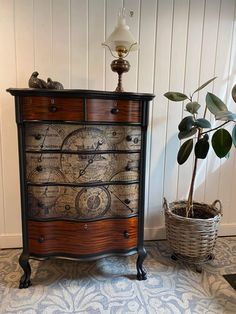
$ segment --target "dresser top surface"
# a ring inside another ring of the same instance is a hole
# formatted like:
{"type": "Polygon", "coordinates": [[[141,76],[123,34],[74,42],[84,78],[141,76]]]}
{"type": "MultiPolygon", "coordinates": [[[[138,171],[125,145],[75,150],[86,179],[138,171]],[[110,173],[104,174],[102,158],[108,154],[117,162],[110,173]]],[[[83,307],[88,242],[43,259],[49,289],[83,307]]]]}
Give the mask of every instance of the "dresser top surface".
{"type": "Polygon", "coordinates": [[[122,92],[103,91],[93,90],[71,89],[56,90],[50,89],[43,89],[21,88],[10,88],[6,91],[15,96],[33,96],[38,97],[36,96],[47,97],[81,97],[92,98],[115,99],[128,99],[147,100],[151,100],[156,96],[151,93],[144,93],[122,92]]]}

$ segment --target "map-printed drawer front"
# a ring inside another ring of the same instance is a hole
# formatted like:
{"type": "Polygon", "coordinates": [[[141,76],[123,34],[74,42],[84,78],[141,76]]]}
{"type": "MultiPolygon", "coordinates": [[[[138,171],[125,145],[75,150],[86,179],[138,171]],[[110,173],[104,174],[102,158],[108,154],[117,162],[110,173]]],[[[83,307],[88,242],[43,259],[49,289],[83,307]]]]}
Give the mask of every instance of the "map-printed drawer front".
{"type": "Polygon", "coordinates": [[[138,213],[139,203],[139,184],[129,184],[127,185],[113,185],[90,187],[79,187],[57,186],[28,186],[28,215],[32,218],[59,218],[83,220],[118,217],[127,217],[138,213]]]}
{"type": "Polygon", "coordinates": [[[39,97],[23,97],[22,103],[22,114],[23,120],[58,120],[79,121],[84,121],[83,102],[82,98],[61,98],[39,97]]]}
{"type": "Polygon", "coordinates": [[[116,122],[142,123],[141,122],[141,110],[140,106],[141,106],[139,101],[119,100],[114,100],[92,99],[87,99],[86,103],[87,107],[87,120],[90,121],[116,122]]]}
{"type": "Polygon", "coordinates": [[[137,247],[138,229],[138,217],[133,217],[128,219],[120,219],[97,221],[85,223],[81,222],[58,221],[42,222],[30,221],[28,225],[29,245],[29,251],[33,254],[41,254],[43,255],[57,253],[64,253],[80,255],[105,253],[107,252],[119,250],[119,251],[132,249],[137,247]]]}
{"type": "Polygon", "coordinates": [[[106,126],[102,125],[84,126],[65,124],[52,124],[30,123],[26,125],[25,139],[27,150],[55,150],[84,151],[121,150],[140,150],[141,146],[141,128],[134,126],[106,126]]]}
{"type": "Polygon", "coordinates": [[[60,153],[27,153],[26,158],[27,168],[26,166],[27,180],[30,183],[48,183],[52,182],[57,183],[62,183],[66,182],[73,183],[106,182],[114,182],[120,181],[124,182],[128,181],[139,180],[139,165],[140,155],[139,153],[121,154],[82,154],[60,153]]]}

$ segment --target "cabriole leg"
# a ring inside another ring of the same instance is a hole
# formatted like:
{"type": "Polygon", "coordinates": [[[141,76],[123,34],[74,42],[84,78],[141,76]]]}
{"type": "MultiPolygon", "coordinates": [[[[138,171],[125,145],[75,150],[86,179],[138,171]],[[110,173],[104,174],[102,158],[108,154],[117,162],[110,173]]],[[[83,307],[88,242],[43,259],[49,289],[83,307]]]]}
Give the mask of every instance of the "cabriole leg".
{"type": "Polygon", "coordinates": [[[147,279],[147,275],[146,272],[143,267],[143,262],[147,255],[146,249],[142,248],[143,249],[138,252],[138,256],[136,264],[137,270],[137,279],[140,280],[145,280],[147,279]]]}
{"type": "Polygon", "coordinates": [[[19,258],[19,263],[22,268],[24,272],[24,273],[21,278],[20,281],[19,287],[20,289],[24,288],[28,288],[31,284],[30,278],[31,274],[31,268],[29,262],[28,263],[29,258],[28,254],[22,253],[19,258]]]}

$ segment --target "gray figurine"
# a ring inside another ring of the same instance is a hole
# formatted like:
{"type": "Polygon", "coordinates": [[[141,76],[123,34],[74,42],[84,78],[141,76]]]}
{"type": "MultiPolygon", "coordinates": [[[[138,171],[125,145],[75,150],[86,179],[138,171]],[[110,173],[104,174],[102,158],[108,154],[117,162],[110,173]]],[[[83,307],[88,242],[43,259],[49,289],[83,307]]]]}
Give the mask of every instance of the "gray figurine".
{"type": "Polygon", "coordinates": [[[47,88],[47,83],[43,80],[38,78],[39,73],[36,71],[34,72],[33,72],[28,82],[29,87],[32,88],[47,88]]]}
{"type": "Polygon", "coordinates": [[[63,85],[59,82],[55,81],[51,81],[53,80],[50,78],[48,78],[47,81],[47,88],[50,89],[56,89],[61,90],[59,89],[64,89],[63,85]]]}

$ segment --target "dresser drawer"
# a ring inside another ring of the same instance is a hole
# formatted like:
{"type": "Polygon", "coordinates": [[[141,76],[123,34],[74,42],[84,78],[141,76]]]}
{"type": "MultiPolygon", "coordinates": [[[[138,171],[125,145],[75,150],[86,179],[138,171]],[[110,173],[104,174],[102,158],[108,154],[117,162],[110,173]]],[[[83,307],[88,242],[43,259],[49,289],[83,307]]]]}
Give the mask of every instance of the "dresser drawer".
{"type": "Polygon", "coordinates": [[[138,219],[137,217],[126,219],[122,219],[97,221],[84,223],[80,222],[59,221],[47,222],[43,222],[29,221],[28,229],[29,237],[29,253],[42,255],[53,254],[65,254],[86,255],[119,251],[125,251],[137,247],[138,219]]]}
{"type": "Polygon", "coordinates": [[[116,122],[141,123],[141,114],[140,103],[139,101],[117,100],[113,100],[91,99],[87,99],[87,120],[90,121],[116,122]]]}
{"type": "Polygon", "coordinates": [[[128,150],[132,151],[141,149],[141,127],[132,125],[127,126],[121,125],[104,125],[100,124],[98,125],[94,124],[89,126],[87,125],[82,125],[63,123],[36,123],[27,123],[25,127],[25,141],[27,150],[46,150],[79,151],[94,151],[97,147],[97,151],[118,150],[128,150]],[[98,143],[103,143],[98,147],[98,143]]]}
{"type": "Polygon", "coordinates": [[[83,106],[83,102],[82,98],[62,98],[40,97],[22,97],[22,114],[23,120],[60,120],[77,121],[81,121],[84,119],[83,106]]]}
{"type": "Polygon", "coordinates": [[[70,187],[63,185],[46,185],[39,186],[33,185],[28,187],[28,208],[27,215],[32,218],[46,219],[51,218],[58,219],[75,219],[79,221],[86,220],[109,218],[125,218],[138,213],[139,207],[139,184],[126,184],[121,185],[113,184],[105,186],[70,187]]]}
{"type": "Polygon", "coordinates": [[[66,153],[68,154],[58,153],[26,153],[26,164],[27,162],[26,174],[28,182],[35,183],[41,183],[54,182],[61,183],[66,182],[75,183],[102,182],[119,181],[124,182],[128,181],[139,180],[139,173],[138,173],[140,162],[140,153],[126,154],[75,154],[66,153]]]}

